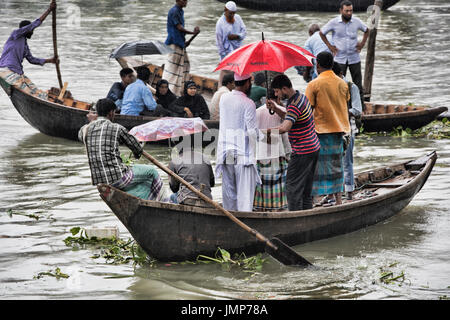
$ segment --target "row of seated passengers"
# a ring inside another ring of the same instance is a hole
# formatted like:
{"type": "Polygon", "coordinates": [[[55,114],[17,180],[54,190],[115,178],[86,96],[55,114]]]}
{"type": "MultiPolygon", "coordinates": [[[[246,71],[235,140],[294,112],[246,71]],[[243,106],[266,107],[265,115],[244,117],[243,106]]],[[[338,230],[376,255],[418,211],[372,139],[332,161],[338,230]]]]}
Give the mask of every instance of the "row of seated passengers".
{"type": "MultiPolygon", "coordinates": [[[[129,68],[125,68],[120,71],[121,81],[114,83],[109,92],[107,98],[112,100],[116,104],[118,113],[125,115],[139,115],[159,117],[163,116],[182,117],[199,117],[203,119],[219,120],[219,101],[221,94],[234,88],[234,78],[233,74],[227,74],[222,81],[222,88],[218,90],[212,100],[210,110],[205,100],[201,95],[197,93],[197,87],[194,81],[187,81],[184,86],[184,92],[182,96],[178,97],[170,91],[168,81],[163,79],[157,82],[155,95],[153,95],[148,85],[151,73],[147,67],[136,68],[137,80],[133,70],[129,68]]],[[[264,75],[260,73],[255,76],[255,83],[249,96],[255,103],[259,107],[262,103],[262,98],[266,96],[265,79],[264,75]]]]}

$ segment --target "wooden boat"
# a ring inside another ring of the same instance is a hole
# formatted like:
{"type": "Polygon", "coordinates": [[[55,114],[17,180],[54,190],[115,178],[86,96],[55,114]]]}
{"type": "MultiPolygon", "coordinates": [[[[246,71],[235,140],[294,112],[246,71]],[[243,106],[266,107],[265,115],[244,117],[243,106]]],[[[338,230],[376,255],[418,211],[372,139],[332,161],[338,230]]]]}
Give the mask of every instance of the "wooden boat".
{"type": "MultiPolygon", "coordinates": [[[[277,237],[291,246],[348,233],[377,223],[393,216],[406,207],[417,193],[421,190],[432,170],[437,158],[436,151],[416,160],[387,166],[358,174],[355,178],[356,189],[355,201],[332,207],[319,207],[309,210],[293,212],[232,212],[235,216],[251,227],[257,230],[269,238],[277,237]]],[[[193,260],[200,254],[213,256],[218,247],[225,249],[232,253],[255,254],[264,250],[264,245],[251,235],[243,230],[216,209],[172,204],[139,199],[108,185],[98,185],[100,196],[129,231],[133,237],[150,256],[161,261],[174,261],[193,260]]]]}
{"type": "MultiPolygon", "coordinates": [[[[62,101],[58,100],[60,90],[56,88],[49,89],[49,100],[43,100],[10,85],[0,78],[0,84],[9,96],[14,106],[21,116],[33,127],[42,133],[52,136],[78,141],[78,132],[81,127],[88,122],[86,116],[92,107],[92,104],[73,99],[70,92],[66,92],[62,101]]],[[[114,121],[122,125],[129,130],[135,126],[140,125],[159,118],[154,117],[140,116],[116,115],[114,121]]],[[[205,124],[210,128],[218,127],[217,121],[204,120],[205,124]]],[[[154,143],[167,144],[168,142],[163,140],[154,142],[154,143]]]]}
{"type": "MultiPolygon", "coordinates": [[[[276,0],[278,1],[270,0],[235,0],[235,3],[239,6],[249,9],[280,12],[283,11],[308,11],[331,12],[338,12],[341,0],[276,0]]],[[[354,11],[366,11],[368,7],[374,4],[374,0],[352,0],[354,11]]],[[[385,10],[397,3],[401,0],[384,0],[382,9],[385,10]]],[[[227,0],[218,0],[221,2],[227,2],[227,0]]]]}
{"type": "MultiPolygon", "coordinates": [[[[401,126],[405,129],[409,128],[414,130],[426,125],[436,119],[438,115],[448,110],[447,107],[436,107],[401,105],[370,103],[366,103],[362,117],[362,124],[365,132],[389,132],[401,126]]],[[[211,100],[212,96],[218,87],[218,81],[214,79],[205,77],[197,76],[191,74],[191,78],[195,81],[200,90],[200,92],[207,100],[211,100]]],[[[116,59],[123,68],[130,67],[134,68],[142,65],[142,61],[129,57],[116,59]]],[[[159,67],[149,63],[143,63],[151,70],[154,81],[153,85],[161,79],[164,67],[159,67]]],[[[209,121],[210,128],[218,128],[219,125],[209,121]]]]}
{"type": "MultiPolygon", "coordinates": [[[[78,130],[88,121],[86,117],[93,104],[74,99],[68,90],[62,100],[57,99],[61,90],[54,88],[49,89],[49,101],[43,100],[28,94],[21,90],[13,87],[0,78],[0,84],[9,96],[14,106],[21,116],[32,126],[41,132],[48,135],[78,141],[78,130]]],[[[417,129],[431,122],[440,114],[447,111],[446,107],[431,108],[422,106],[410,106],[394,105],[372,104],[368,103],[362,118],[362,122],[365,132],[391,131],[399,126],[404,128],[417,129]]],[[[195,81],[200,89],[199,93],[203,95],[207,101],[211,100],[212,96],[218,87],[218,80],[191,74],[191,78],[195,81]]],[[[129,130],[135,126],[157,119],[157,117],[116,115],[115,121],[129,130]]],[[[161,79],[163,68],[152,64],[145,64],[151,72],[152,86],[156,85],[157,81],[161,79]]],[[[143,65],[143,63],[131,58],[120,58],[118,60],[122,67],[143,65]]],[[[219,129],[219,122],[212,120],[203,120],[209,129],[219,129]]],[[[156,144],[167,144],[167,141],[157,141],[156,144]]],[[[210,143],[206,141],[204,145],[210,143]]]]}
{"type": "Polygon", "coordinates": [[[432,108],[425,106],[396,105],[384,104],[365,103],[365,109],[362,116],[362,123],[364,132],[389,132],[400,126],[404,129],[408,128],[414,130],[418,129],[428,124],[437,118],[441,114],[447,111],[448,107],[436,107],[432,108]]]}

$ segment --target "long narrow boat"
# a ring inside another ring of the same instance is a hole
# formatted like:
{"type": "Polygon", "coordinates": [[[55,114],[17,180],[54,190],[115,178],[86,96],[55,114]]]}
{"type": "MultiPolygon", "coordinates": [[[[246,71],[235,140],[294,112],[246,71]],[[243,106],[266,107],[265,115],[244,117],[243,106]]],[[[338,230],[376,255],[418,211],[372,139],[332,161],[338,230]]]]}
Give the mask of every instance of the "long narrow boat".
{"type": "MultiPolygon", "coordinates": [[[[0,84],[9,96],[14,106],[21,116],[33,127],[47,135],[74,140],[78,140],[78,131],[87,121],[86,117],[92,105],[86,102],[75,100],[68,91],[61,102],[57,99],[59,95],[59,89],[53,87],[49,92],[49,100],[42,100],[10,85],[0,78],[0,84]]],[[[439,107],[431,108],[423,106],[410,106],[375,104],[366,104],[366,109],[362,117],[362,122],[365,132],[371,132],[390,131],[400,126],[404,128],[417,129],[431,122],[440,114],[447,111],[447,107],[439,107]]],[[[196,82],[200,89],[200,92],[208,102],[218,87],[218,80],[191,74],[191,78],[196,82]]],[[[116,115],[115,121],[129,130],[133,127],[157,119],[156,117],[136,116],[116,115]]],[[[154,86],[159,79],[161,79],[163,68],[150,64],[146,64],[152,74],[152,85],[154,86]]],[[[219,129],[219,122],[212,120],[204,120],[209,129],[219,129]]],[[[131,60],[118,60],[122,66],[136,66],[137,61],[131,60]]],[[[167,140],[155,143],[167,144],[167,140]]]]}
{"type": "MultiPolygon", "coordinates": [[[[355,201],[332,207],[319,207],[309,210],[293,212],[232,212],[235,216],[251,227],[257,230],[269,238],[277,237],[291,246],[348,233],[377,223],[393,216],[406,207],[423,186],[429,177],[437,158],[436,151],[415,160],[399,164],[390,165],[356,175],[355,181],[358,191],[355,195],[355,201]]],[[[199,253],[212,256],[218,247],[225,249],[232,253],[245,253],[249,255],[264,251],[264,244],[232,222],[218,210],[211,208],[171,204],[140,199],[107,185],[98,185],[100,196],[129,231],[133,237],[150,256],[161,261],[179,261],[196,259],[199,253]]]]}
{"type": "MultiPolygon", "coordinates": [[[[404,129],[408,128],[414,130],[426,125],[434,120],[441,114],[448,111],[448,107],[436,107],[432,108],[427,106],[401,105],[374,103],[366,103],[362,117],[362,123],[365,132],[388,132],[400,126],[404,129]]],[[[191,78],[195,81],[200,90],[200,92],[207,100],[211,100],[212,96],[218,87],[218,81],[214,79],[205,77],[197,76],[191,74],[191,78]]],[[[135,68],[143,64],[140,60],[130,57],[116,59],[122,68],[129,67],[135,68]]],[[[162,78],[164,66],[160,67],[149,63],[145,63],[152,73],[153,85],[162,78]]],[[[218,124],[212,124],[210,121],[211,128],[219,128],[218,124]]]]}
{"type": "MultiPolygon", "coordinates": [[[[235,3],[239,6],[250,9],[265,11],[272,11],[276,12],[289,11],[307,11],[330,12],[338,12],[341,0],[276,0],[278,1],[270,0],[235,0],[235,3]]],[[[374,4],[374,0],[352,0],[354,11],[366,11],[368,7],[374,4]]],[[[382,9],[385,10],[389,8],[401,0],[384,0],[382,9]]],[[[218,0],[221,2],[227,2],[227,0],[218,0]]]]}
{"type": "MultiPolygon", "coordinates": [[[[86,115],[92,107],[92,104],[73,99],[70,94],[64,95],[63,101],[58,101],[59,89],[53,87],[49,92],[49,101],[30,95],[22,90],[10,85],[0,78],[0,84],[8,95],[14,106],[21,116],[33,127],[42,133],[52,136],[64,138],[77,141],[79,129],[88,122],[86,115]]],[[[159,118],[154,117],[121,115],[117,114],[114,121],[122,125],[129,130],[135,126],[143,124],[159,118]]],[[[204,120],[209,129],[218,127],[217,121],[204,120]]],[[[154,143],[167,144],[167,141],[158,141],[154,143]]]]}

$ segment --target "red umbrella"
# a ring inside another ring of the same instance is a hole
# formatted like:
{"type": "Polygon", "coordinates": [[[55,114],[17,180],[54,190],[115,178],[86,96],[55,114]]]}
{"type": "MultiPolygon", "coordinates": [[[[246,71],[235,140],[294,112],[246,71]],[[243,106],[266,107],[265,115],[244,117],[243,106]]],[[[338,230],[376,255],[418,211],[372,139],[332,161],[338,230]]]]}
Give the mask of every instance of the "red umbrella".
{"type": "Polygon", "coordinates": [[[295,66],[312,66],[312,59],[316,57],[308,51],[298,46],[288,42],[273,40],[264,40],[264,34],[263,39],[257,42],[246,45],[235,50],[225,57],[214,71],[225,69],[232,71],[240,75],[244,74],[248,74],[259,71],[270,71],[283,72],[289,68],[295,66]]]}

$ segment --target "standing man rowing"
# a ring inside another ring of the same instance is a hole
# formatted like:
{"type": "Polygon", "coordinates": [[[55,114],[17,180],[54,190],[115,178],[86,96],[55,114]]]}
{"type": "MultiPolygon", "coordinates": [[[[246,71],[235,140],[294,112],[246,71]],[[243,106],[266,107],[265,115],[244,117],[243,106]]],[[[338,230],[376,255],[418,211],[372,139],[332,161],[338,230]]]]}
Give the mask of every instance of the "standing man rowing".
{"type": "Polygon", "coordinates": [[[31,80],[26,76],[24,74],[22,63],[25,57],[31,64],[40,65],[42,66],[47,63],[57,63],[57,58],[45,59],[36,58],[32,55],[26,40],[31,38],[35,29],[40,26],[51,12],[56,9],[56,2],[53,0],[44,14],[33,22],[26,20],[21,21],[19,25],[19,29],[14,30],[8,39],[4,46],[0,61],[0,77],[4,79],[8,84],[13,85],[30,94],[38,97],[47,100],[48,96],[46,92],[39,90],[31,80]]]}
{"type": "Polygon", "coordinates": [[[168,55],[168,62],[164,70],[162,78],[169,82],[169,88],[175,95],[180,96],[183,94],[184,84],[189,79],[190,65],[186,49],[190,43],[185,41],[185,34],[196,34],[200,33],[200,29],[197,25],[192,32],[185,29],[184,13],[183,8],[187,6],[187,0],[176,0],[176,5],[171,8],[168,13],[167,24],[167,31],[168,35],[165,44],[170,46],[174,51],[173,53],[168,55]]]}

